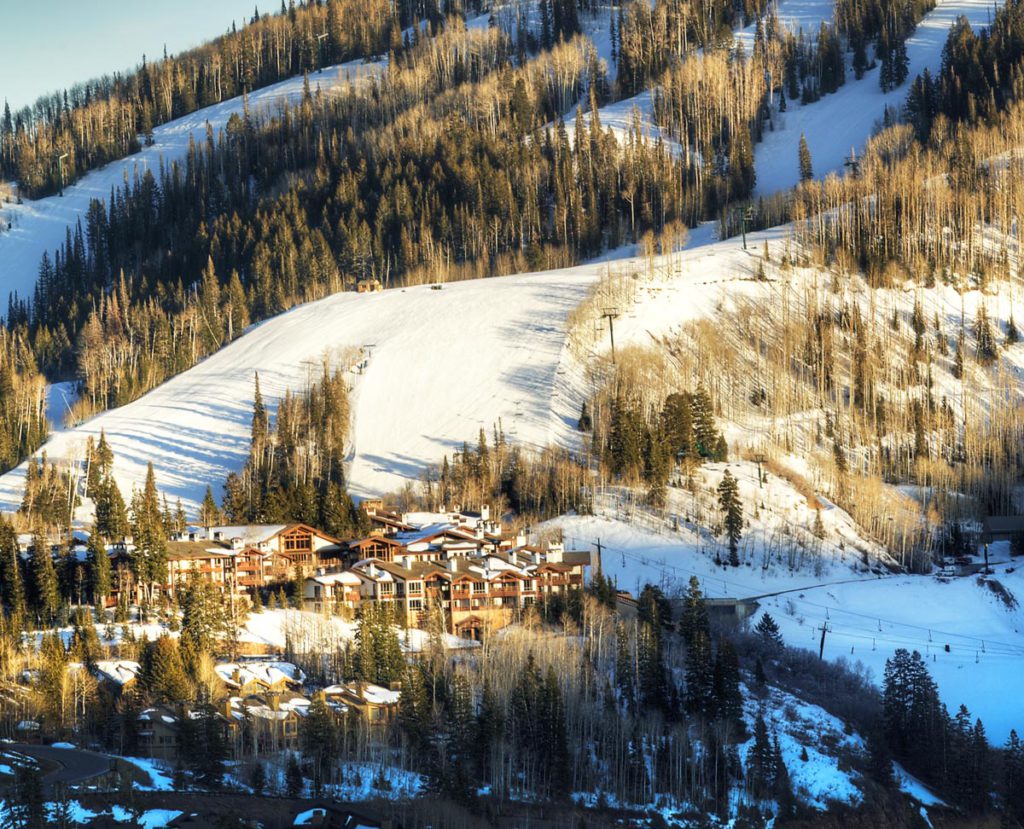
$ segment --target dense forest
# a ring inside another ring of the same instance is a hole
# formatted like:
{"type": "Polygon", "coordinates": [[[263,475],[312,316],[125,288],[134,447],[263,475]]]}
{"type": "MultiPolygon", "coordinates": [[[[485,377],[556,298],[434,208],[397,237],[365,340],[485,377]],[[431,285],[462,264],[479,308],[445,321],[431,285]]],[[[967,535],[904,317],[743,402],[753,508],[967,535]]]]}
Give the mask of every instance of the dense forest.
{"type": "MultiPolygon", "coordinates": [[[[1,146],[9,168],[44,153],[28,140],[53,143],[65,129],[106,147],[81,156],[108,159],[133,148],[109,143],[100,130],[72,130],[96,108],[127,106],[135,134],[187,110],[313,67],[312,32],[327,30],[324,61],[391,52],[381,78],[350,85],[329,96],[307,92],[298,103],[274,114],[248,112],[232,118],[224,132],[192,146],[184,162],[139,175],[94,204],[60,249],[43,257],[33,297],[10,297],[4,324],[32,347],[38,371],[52,378],[79,377],[83,390],[73,418],[129,402],[241,334],[249,323],[373,277],[387,284],[486,276],[565,265],[651,231],[712,216],[753,192],[753,149],[773,108],[784,109],[786,93],[809,100],[842,84],[843,60],[834,29],[825,26],[813,42],[781,31],[771,10],[727,4],[632,3],[611,21],[618,82],[611,84],[588,39],[576,35],[588,4],[542,3],[540,25],[466,30],[452,8],[401,6],[372,16],[333,0],[281,9],[192,52],[141,66],[137,72],[73,89],[67,101],[42,101],[1,146]],[[636,125],[628,141],[619,142],[593,117],[578,119],[571,135],[559,120],[577,107],[587,110],[649,84],[657,84],[655,117],[686,150],[678,159],[636,125]],[[750,57],[726,49],[729,26],[758,21],[754,53],[750,57]],[[431,37],[398,35],[414,18],[432,21],[431,37]]],[[[6,466],[39,444],[32,433],[6,466]]],[[[905,34],[921,12],[915,5],[899,30],[905,34]]],[[[30,383],[38,372],[26,364],[18,372],[30,383]]]]}
{"type": "Polygon", "coordinates": [[[34,105],[13,113],[6,105],[0,125],[0,177],[17,179],[24,197],[38,198],[56,192],[63,182],[69,184],[85,172],[140,150],[143,142],[151,141],[154,127],[202,108],[324,66],[382,54],[402,46],[402,30],[420,19],[437,25],[448,14],[471,10],[455,2],[436,3],[411,0],[397,3],[337,1],[282,2],[279,14],[253,16],[240,31],[232,24],[230,32],[195,49],[154,61],[142,56],[141,65],[133,71],[94,79],[38,100],[34,105]]]}

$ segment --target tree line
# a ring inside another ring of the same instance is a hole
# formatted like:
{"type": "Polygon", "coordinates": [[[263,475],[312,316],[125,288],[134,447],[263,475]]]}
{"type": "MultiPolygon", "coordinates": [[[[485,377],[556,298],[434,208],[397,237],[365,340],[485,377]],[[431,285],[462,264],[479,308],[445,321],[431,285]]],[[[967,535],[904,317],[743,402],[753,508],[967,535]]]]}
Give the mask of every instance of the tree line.
{"type": "Polygon", "coordinates": [[[88,171],[140,150],[143,143],[152,143],[154,127],[206,107],[323,66],[402,49],[402,29],[418,19],[440,20],[442,14],[435,3],[411,0],[394,3],[339,0],[293,0],[283,1],[277,14],[254,15],[240,30],[233,24],[226,34],[178,55],[150,61],[143,54],[141,64],[133,71],[100,77],[38,99],[34,104],[13,113],[6,104],[0,123],[0,176],[17,179],[23,196],[37,198],[54,193],[60,188],[62,170],[66,186],[88,171]],[[58,164],[57,156],[67,154],[58,164]]]}

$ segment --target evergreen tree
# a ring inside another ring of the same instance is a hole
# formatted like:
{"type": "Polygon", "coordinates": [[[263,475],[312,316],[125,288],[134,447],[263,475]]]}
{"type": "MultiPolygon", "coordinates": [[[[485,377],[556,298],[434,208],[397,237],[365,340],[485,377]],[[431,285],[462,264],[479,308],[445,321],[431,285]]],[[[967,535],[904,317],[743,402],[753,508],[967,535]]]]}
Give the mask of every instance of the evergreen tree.
{"type": "Polygon", "coordinates": [[[772,616],[766,611],[757,622],[755,630],[772,650],[780,650],[784,645],[783,639],[778,625],[772,616]]]}
{"type": "Polygon", "coordinates": [[[805,182],[811,181],[814,177],[811,155],[806,139],[805,135],[801,133],[798,150],[798,157],[800,181],[805,182]]]}
{"type": "Polygon", "coordinates": [[[584,400],[581,407],[581,410],[578,422],[578,430],[582,432],[590,432],[592,429],[592,420],[587,405],[587,401],[584,400]]]}
{"type": "Polygon", "coordinates": [[[687,649],[686,660],[686,707],[690,713],[713,719],[716,715],[715,677],[709,635],[702,631],[696,634],[687,649]]]}
{"type": "Polygon", "coordinates": [[[775,792],[777,769],[777,759],[763,715],[759,712],[755,721],[754,730],[754,741],[747,754],[747,782],[754,797],[760,799],[770,798],[775,792]]]}
{"type": "Polygon", "coordinates": [[[191,698],[192,688],[184,667],[177,642],[166,634],[144,645],[139,659],[140,667],[138,678],[139,685],[153,701],[174,704],[191,698]]]}
{"type": "Polygon", "coordinates": [[[110,559],[99,533],[94,525],[87,544],[87,558],[89,569],[89,584],[93,602],[99,609],[103,608],[106,597],[110,595],[112,588],[112,577],[110,559]]]}
{"type": "Polygon", "coordinates": [[[313,771],[313,787],[315,798],[320,796],[324,782],[330,778],[337,749],[338,735],[333,714],[327,705],[324,693],[317,693],[309,706],[307,715],[301,723],[300,734],[302,750],[313,771]]]}
{"type": "Polygon", "coordinates": [[[0,601],[10,616],[23,619],[26,612],[26,594],[19,559],[17,535],[12,525],[0,516],[0,601]]]}
{"type": "Polygon", "coordinates": [[[692,424],[696,453],[703,458],[709,458],[713,456],[718,443],[719,434],[715,422],[711,397],[703,385],[699,385],[692,398],[692,424]]]}
{"type": "Polygon", "coordinates": [[[1004,812],[1011,826],[1024,824],[1024,746],[1015,730],[1011,730],[1005,748],[1004,756],[1002,793],[1004,806],[1004,812]]]}
{"type": "Polygon", "coordinates": [[[49,543],[41,532],[37,532],[34,537],[31,555],[31,566],[34,601],[36,612],[45,623],[49,624],[55,619],[60,603],[57,576],[49,543]]]}
{"type": "Polygon", "coordinates": [[[134,547],[130,553],[130,561],[134,575],[146,588],[147,599],[151,602],[155,585],[164,583],[167,577],[166,562],[166,545],[164,525],[152,462],[148,462],[144,490],[134,498],[132,511],[134,547]]]}
{"type": "Polygon", "coordinates": [[[300,768],[297,757],[294,753],[289,753],[288,761],[285,778],[286,782],[286,793],[289,798],[296,799],[302,795],[304,788],[304,781],[301,768],[300,768]]]}
{"type": "Polygon", "coordinates": [[[713,673],[714,709],[718,718],[724,721],[738,721],[743,714],[743,699],[740,687],[740,671],[739,658],[734,645],[728,639],[721,639],[719,643],[715,659],[713,673]]]}
{"type": "Polygon", "coordinates": [[[738,543],[742,535],[743,523],[742,504],[739,497],[738,484],[728,469],[726,470],[718,487],[719,506],[723,514],[723,523],[729,546],[731,566],[739,566],[738,549],[738,543]]]}
{"type": "Polygon", "coordinates": [[[710,639],[710,624],[707,609],[697,576],[690,576],[687,592],[685,596],[682,613],[679,624],[679,630],[683,637],[685,643],[690,646],[698,635],[703,635],[710,639]]]}

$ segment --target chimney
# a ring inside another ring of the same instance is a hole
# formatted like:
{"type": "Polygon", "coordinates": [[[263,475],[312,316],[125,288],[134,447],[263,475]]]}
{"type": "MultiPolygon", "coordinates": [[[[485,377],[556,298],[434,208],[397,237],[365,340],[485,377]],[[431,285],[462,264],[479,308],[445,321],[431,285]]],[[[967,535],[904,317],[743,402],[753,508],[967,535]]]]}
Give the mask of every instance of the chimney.
{"type": "Polygon", "coordinates": [[[405,569],[411,569],[412,564],[413,560],[411,556],[407,555],[403,555],[401,559],[402,565],[405,569]]]}
{"type": "Polygon", "coordinates": [[[231,698],[227,697],[221,702],[222,708],[221,712],[224,717],[230,721],[232,720],[232,707],[231,698]]]}
{"type": "Polygon", "coordinates": [[[458,568],[457,561],[455,558],[449,558],[446,563],[448,570],[453,573],[457,572],[458,568]]]}

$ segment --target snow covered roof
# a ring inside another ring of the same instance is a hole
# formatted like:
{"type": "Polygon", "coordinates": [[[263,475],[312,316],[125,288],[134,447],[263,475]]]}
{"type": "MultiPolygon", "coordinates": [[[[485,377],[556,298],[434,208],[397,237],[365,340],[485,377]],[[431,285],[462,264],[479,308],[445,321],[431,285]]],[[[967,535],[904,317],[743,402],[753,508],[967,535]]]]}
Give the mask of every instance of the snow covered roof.
{"type": "Polygon", "coordinates": [[[330,585],[340,583],[354,585],[359,585],[361,581],[358,576],[350,570],[340,572],[319,574],[310,578],[321,584],[330,585]]]}
{"type": "Polygon", "coordinates": [[[324,695],[332,696],[346,695],[357,699],[361,698],[370,704],[383,705],[399,704],[401,694],[400,690],[393,690],[371,683],[357,683],[332,685],[324,689],[324,695]]]}
{"type": "Polygon", "coordinates": [[[211,527],[209,531],[210,538],[228,541],[239,538],[243,544],[256,545],[268,541],[286,529],[288,525],[284,524],[266,525],[231,525],[211,527]]]}
{"type": "Polygon", "coordinates": [[[240,688],[253,682],[270,687],[283,680],[288,684],[296,684],[301,685],[306,679],[305,674],[296,666],[291,663],[276,661],[255,661],[257,662],[223,663],[216,665],[214,669],[220,679],[230,687],[240,688]]]}
{"type": "Polygon", "coordinates": [[[95,669],[99,679],[109,681],[121,686],[135,680],[140,670],[140,663],[129,660],[106,660],[96,662],[95,669]]]}

